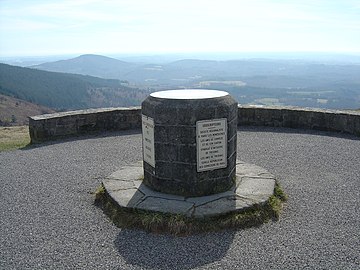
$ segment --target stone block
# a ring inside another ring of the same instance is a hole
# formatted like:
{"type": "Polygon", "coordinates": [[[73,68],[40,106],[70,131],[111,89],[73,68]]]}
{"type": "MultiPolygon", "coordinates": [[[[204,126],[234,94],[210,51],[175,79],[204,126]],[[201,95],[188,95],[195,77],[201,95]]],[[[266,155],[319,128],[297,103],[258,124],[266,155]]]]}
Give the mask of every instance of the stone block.
{"type": "Polygon", "coordinates": [[[228,141],[227,150],[228,157],[232,156],[232,155],[236,154],[237,148],[237,134],[235,134],[232,139],[228,141]]]}
{"type": "Polygon", "coordinates": [[[171,162],[176,161],[178,160],[178,156],[177,145],[173,143],[155,143],[155,155],[158,161],[158,165],[160,164],[159,162],[171,162]]]}
{"type": "Polygon", "coordinates": [[[237,134],[237,118],[234,119],[229,122],[228,123],[228,139],[230,139],[235,135],[237,134]]]}
{"type": "Polygon", "coordinates": [[[177,160],[175,161],[182,162],[183,162],[191,164],[196,164],[197,160],[196,151],[196,145],[191,145],[187,144],[189,145],[177,145],[177,154],[178,152],[177,160]]]}

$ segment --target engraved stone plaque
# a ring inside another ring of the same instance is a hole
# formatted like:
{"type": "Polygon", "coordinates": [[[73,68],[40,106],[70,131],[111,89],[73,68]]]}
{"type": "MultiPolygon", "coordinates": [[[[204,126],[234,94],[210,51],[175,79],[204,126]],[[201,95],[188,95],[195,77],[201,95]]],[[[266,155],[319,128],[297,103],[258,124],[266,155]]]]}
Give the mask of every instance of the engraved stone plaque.
{"type": "Polygon", "coordinates": [[[144,161],[151,165],[151,166],[155,168],[155,157],[154,136],[154,122],[153,118],[151,118],[145,115],[142,115],[142,129],[143,149],[143,157],[144,161]]]}
{"type": "Polygon", "coordinates": [[[197,149],[197,171],[200,172],[223,168],[227,168],[227,119],[226,118],[222,119],[218,119],[198,121],[196,123],[197,149]]]}

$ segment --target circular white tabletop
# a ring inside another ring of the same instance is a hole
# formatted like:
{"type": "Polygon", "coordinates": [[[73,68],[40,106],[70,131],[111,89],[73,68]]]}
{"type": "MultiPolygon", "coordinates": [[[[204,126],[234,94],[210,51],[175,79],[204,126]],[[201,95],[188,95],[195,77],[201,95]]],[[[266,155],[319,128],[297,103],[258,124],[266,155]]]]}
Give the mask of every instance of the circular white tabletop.
{"type": "Polygon", "coordinates": [[[222,97],[230,94],[224,91],[213,90],[201,89],[183,89],[181,90],[171,90],[155,92],[150,94],[150,96],[157,98],[168,99],[205,99],[222,97]]]}

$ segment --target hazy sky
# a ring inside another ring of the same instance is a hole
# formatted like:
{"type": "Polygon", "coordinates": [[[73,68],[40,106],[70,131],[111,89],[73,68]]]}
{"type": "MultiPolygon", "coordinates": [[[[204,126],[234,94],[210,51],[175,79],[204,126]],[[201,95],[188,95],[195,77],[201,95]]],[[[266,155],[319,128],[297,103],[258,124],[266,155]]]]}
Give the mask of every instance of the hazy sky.
{"type": "Polygon", "coordinates": [[[65,0],[61,1],[39,0],[0,0],[0,56],[26,56],[95,53],[103,54],[120,53],[157,53],[180,52],[201,52],[308,51],[333,52],[360,52],[360,0],[210,0],[65,0]]]}

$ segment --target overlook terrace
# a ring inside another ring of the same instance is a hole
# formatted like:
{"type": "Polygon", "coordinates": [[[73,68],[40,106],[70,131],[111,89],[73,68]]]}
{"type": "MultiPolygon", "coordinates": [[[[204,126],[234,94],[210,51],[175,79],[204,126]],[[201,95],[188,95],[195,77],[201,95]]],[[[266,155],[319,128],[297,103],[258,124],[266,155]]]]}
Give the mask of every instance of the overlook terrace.
{"type": "MultiPolygon", "coordinates": [[[[260,165],[275,174],[289,198],[279,222],[269,222],[261,226],[239,231],[226,231],[183,237],[150,234],[140,231],[119,229],[108,220],[101,210],[93,205],[94,197],[91,193],[98,187],[102,179],[118,168],[141,159],[141,135],[139,131],[123,131],[107,132],[99,136],[85,135],[75,140],[60,140],[36,145],[27,149],[0,153],[1,172],[0,177],[1,188],[0,209],[2,216],[0,220],[2,244],[0,248],[0,268],[11,269],[210,269],[359,269],[359,236],[360,218],[358,209],[360,186],[360,139],[352,135],[320,131],[269,127],[239,127],[238,131],[238,154],[244,162],[260,165]]],[[[265,119],[258,119],[260,124],[265,119]]]]}

